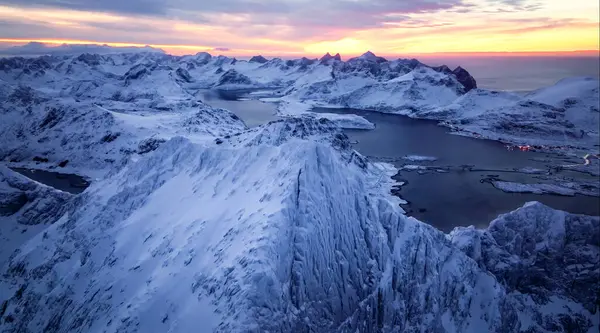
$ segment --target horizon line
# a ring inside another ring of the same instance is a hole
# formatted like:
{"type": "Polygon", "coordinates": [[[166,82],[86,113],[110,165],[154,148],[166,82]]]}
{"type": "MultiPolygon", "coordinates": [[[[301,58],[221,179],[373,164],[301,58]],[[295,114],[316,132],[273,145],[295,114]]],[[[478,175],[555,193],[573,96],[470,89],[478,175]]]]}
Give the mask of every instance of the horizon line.
{"type": "MultiPolygon", "coordinates": [[[[155,44],[128,42],[104,42],[85,40],[73,40],[51,39],[42,38],[38,39],[22,39],[0,38],[0,44],[21,44],[12,46],[20,46],[32,43],[38,43],[46,45],[87,45],[106,46],[118,48],[133,47],[141,48],[148,47],[159,49],[168,54],[177,55],[191,55],[203,52],[209,53],[214,52],[227,53],[228,56],[249,57],[266,54],[268,54],[264,57],[284,57],[308,55],[321,56],[326,53],[319,55],[315,53],[307,52],[284,52],[268,51],[262,50],[262,54],[260,50],[239,49],[225,50],[217,48],[199,45],[159,44],[155,44]],[[170,49],[187,50],[198,50],[194,53],[175,53],[167,51],[170,49]]],[[[600,47],[599,49],[579,50],[567,50],[513,51],[509,50],[505,51],[451,51],[429,52],[408,52],[404,53],[400,52],[389,53],[366,50],[362,53],[356,53],[342,54],[341,52],[331,51],[327,53],[334,54],[339,53],[344,58],[354,57],[369,52],[385,57],[410,56],[517,56],[553,56],[557,55],[582,56],[595,56],[600,57],[600,47]]],[[[0,48],[0,55],[3,49],[0,48]]]]}

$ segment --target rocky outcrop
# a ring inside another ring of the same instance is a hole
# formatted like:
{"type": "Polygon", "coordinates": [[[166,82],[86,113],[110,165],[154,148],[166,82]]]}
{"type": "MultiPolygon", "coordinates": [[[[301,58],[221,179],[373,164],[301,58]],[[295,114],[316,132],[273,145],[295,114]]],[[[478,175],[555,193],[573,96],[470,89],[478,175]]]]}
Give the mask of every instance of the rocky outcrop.
{"type": "Polygon", "coordinates": [[[452,73],[457,79],[465,88],[466,92],[467,92],[478,87],[475,79],[469,72],[462,68],[463,67],[458,66],[457,68],[452,71],[452,73]]]}

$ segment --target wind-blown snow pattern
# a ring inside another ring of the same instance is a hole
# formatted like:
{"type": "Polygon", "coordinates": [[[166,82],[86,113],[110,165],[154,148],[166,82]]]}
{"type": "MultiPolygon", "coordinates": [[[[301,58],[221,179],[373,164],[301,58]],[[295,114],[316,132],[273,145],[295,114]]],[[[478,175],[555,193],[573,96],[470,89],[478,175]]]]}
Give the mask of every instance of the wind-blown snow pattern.
{"type": "MultiPolygon", "coordinates": [[[[389,177],[397,171],[392,165],[373,163],[352,148],[337,119],[308,115],[299,107],[282,119],[249,129],[230,111],[209,107],[195,97],[199,88],[275,87],[284,97],[281,102],[359,104],[415,115],[442,113],[442,104],[474,94],[481,95],[462,69],[431,68],[413,60],[388,61],[369,53],[343,63],[338,55],[318,60],[255,59],[249,62],[206,54],[178,57],[155,53],[62,56],[0,59],[1,132],[0,158],[4,163],[45,169],[62,168],[95,177],[90,187],[77,196],[61,192],[24,178],[1,165],[0,170],[0,252],[0,331],[5,332],[349,332],[598,332],[598,256],[598,218],[568,214],[534,203],[498,218],[485,230],[459,228],[449,235],[406,215],[390,191],[398,184],[389,177]]],[[[535,103],[558,103],[540,92],[535,103]]]]}

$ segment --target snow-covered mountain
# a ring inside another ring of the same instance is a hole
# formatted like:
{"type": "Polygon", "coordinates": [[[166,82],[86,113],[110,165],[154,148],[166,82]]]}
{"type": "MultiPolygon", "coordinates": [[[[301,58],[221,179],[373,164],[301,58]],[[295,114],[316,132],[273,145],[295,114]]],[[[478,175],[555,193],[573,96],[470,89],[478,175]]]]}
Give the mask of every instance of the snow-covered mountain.
{"type": "Polygon", "coordinates": [[[57,93],[45,93],[26,86],[2,85],[1,96],[4,101],[0,106],[2,121],[0,135],[0,159],[21,166],[32,166],[44,159],[43,164],[36,167],[46,169],[62,164],[63,169],[94,177],[104,173],[114,166],[133,156],[146,153],[171,137],[183,135],[196,142],[213,141],[218,137],[238,133],[246,128],[245,124],[229,110],[215,109],[184,95],[184,91],[163,81],[153,89],[145,89],[149,81],[143,82],[142,77],[137,77],[135,82],[130,81],[120,91],[117,83],[107,83],[73,97],[62,97],[63,89],[57,93]],[[107,88],[115,88],[113,93],[107,88]]]}
{"type": "Polygon", "coordinates": [[[599,93],[600,83],[597,79],[584,77],[561,80],[556,85],[531,92],[524,96],[512,93],[475,89],[460,97],[450,104],[433,110],[417,110],[417,116],[443,120],[454,128],[467,133],[476,133],[483,137],[521,144],[581,147],[597,151],[598,147],[600,119],[599,103],[600,97],[599,93]]]}
{"type": "Polygon", "coordinates": [[[66,214],[47,218],[53,224],[20,247],[4,267],[0,280],[1,326],[4,330],[27,332],[164,332],[211,331],[244,332],[289,331],[337,332],[403,332],[412,330],[434,332],[541,332],[597,329],[597,294],[585,293],[594,269],[598,270],[598,246],[590,242],[599,231],[599,218],[569,215],[538,205],[528,205],[493,222],[489,231],[459,230],[447,237],[441,232],[401,213],[397,199],[389,194],[391,180],[385,176],[387,170],[369,162],[351,150],[348,139],[328,120],[288,119],[268,124],[225,140],[219,145],[195,144],[184,138],[173,138],[148,155],[127,164],[95,184],[68,206],[66,214]],[[557,280],[538,283],[541,268],[572,260],[564,272],[555,271],[557,280]],[[488,233],[494,242],[479,241],[488,233]],[[532,259],[544,254],[545,262],[532,259]],[[581,291],[564,287],[578,285],[581,291]],[[582,256],[572,257],[575,250],[582,256]]]}
{"type": "MultiPolygon", "coordinates": [[[[461,69],[432,68],[413,60],[388,60],[369,54],[344,62],[332,55],[323,60],[239,60],[206,54],[178,57],[156,53],[60,56],[0,59],[0,160],[13,165],[66,170],[96,178],[85,192],[73,196],[47,187],[0,166],[0,331],[5,332],[534,332],[598,332],[598,288],[600,220],[596,217],[566,214],[535,203],[499,217],[485,231],[462,227],[448,235],[403,213],[399,198],[391,195],[396,170],[390,165],[372,162],[353,150],[337,119],[305,115],[310,102],[351,106],[368,105],[379,110],[449,120],[468,115],[473,119],[488,112],[475,107],[462,109],[454,105],[485,104],[494,110],[527,99],[551,113],[569,107],[567,122],[580,116],[575,107],[592,107],[594,87],[566,80],[563,91],[592,93],[589,98],[559,98],[554,91],[541,90],[526,97],[478,90],[461,69]],[[199,88],[277,87],[287,117],[250,129],[230,111],[210,107],[196,97],[199,88]]],[[[361,119],[345,117],[343,121],[368,127],[361,119]]]]}

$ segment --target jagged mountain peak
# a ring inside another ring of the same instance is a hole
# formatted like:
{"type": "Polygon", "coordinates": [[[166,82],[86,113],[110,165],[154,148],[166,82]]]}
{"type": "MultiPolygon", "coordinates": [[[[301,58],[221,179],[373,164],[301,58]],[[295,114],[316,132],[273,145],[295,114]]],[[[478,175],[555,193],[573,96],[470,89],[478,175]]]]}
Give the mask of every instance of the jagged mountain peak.
{"type": "Polygon", "coordinates": [[[333,57],[328,51],[324,56],[320,58],[320,62],[322,63],[325,62],[329,62],[330,60],[334,60],[341,61],[341,55],[338,53],[336,53],[333,57]]]}
{"type": "Polygon", "coordinates": [[[362,55],[358,58],[365,60],[379,62],[377,63],[387,62],[387,59],[383,58],[385,57],[380,57],[376,55],[372,52],[371,51],[367,51],[362,55]]]}
{"type": "Polygon", "coordinates": [[[250,62],[254,62],[258,63],[263,64],[269,61],[267,59],[261,55],[256,55],[258,56],[254,56],[248,61],[250,62]]]}

